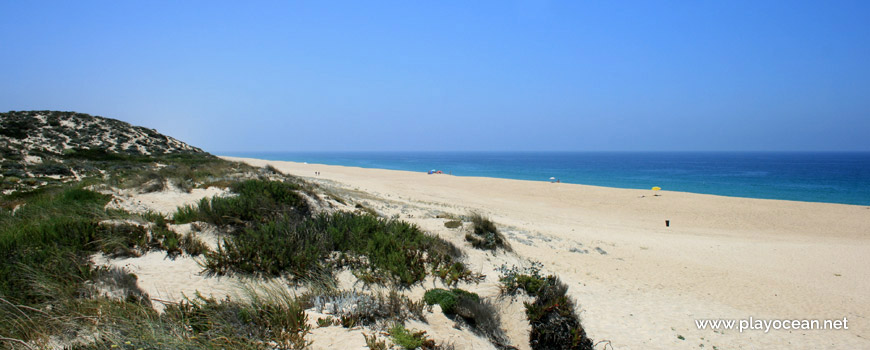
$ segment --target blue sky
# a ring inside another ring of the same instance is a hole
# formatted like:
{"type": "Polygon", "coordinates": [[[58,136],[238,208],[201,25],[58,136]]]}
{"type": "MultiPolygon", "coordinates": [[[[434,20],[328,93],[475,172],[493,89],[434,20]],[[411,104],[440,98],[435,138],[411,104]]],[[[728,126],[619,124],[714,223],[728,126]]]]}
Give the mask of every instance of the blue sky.
{"type": "Polygon", "coordinates": [[[150,127],[216,153],[236,151],[443,151],[470,150],[655,151],[659,150],[870,151],[870,2],[739,1],[623,2],[601,1],[429,1],[364,2],[318,1],[293,2],[145,1],[1,1],[0,9],[0,107],[1,111],[38,109],[69,110],[111,117],[150,127]]]}

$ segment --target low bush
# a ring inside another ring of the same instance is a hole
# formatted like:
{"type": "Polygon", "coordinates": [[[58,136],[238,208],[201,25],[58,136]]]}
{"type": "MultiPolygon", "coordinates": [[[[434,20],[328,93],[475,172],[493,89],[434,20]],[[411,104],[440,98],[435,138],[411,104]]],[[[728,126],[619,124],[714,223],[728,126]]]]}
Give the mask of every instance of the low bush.
{"type": "Polygon", "coordinates": [[[424,300],[427,304],[432,305],[436,304],[440,305],[443,312],[447,314],[455,314],[456,312],[455,307],[460,300],[467,299],[478,303],[480,299],[478,295],[461,289],[455,288],[451,290],[448,290],[437,288],[425,291],[424,300]]]}
{"type": "Polygon", "coordinates": [[[82,281],[87,280],[93,272],[88,259],[88,253],[100,250],[97,241],[106,234],[98,224],[99,220],[108,216],[102,207],[108,202],[108,197],[94,192],[76,188],[41,190],[28,198],[27,204],[19,208],[14,215],[9,211],[0,211],[0,295],[17,303],[38,303],[54,298],[51,294],[74,295],[81,287],[82,281]]]}
{"type": "Polygon", "coordinates": [[[203,254],[209,251],[209,249],[205,242],[204,242],[198,237],[191,233],[188,233],[183,236],[179,242],[181,249],[186,253],[191,256],[195,257],[203,254]]]}
{"type": "Polygon", "coordinates": [[[378,340],[377,336],[375,334],[369,335],[363,333],[364,338],[368,349],[373,350],[388,350],[387,346],[386,341],[382,340],[378,340]]]}
{"type": "Polygon", "coordinates": [[[477,294],[456,288],[449,290],[437,288],[425,291],[424,300],[429,305],[439,304],[446,316],[463,321],[476,333],[489,339],[498,349],[509,349],[508,341],[502,328],[498,312],[492,304],[480,298],[477,294]]]}
{"type": "Polygon", "coordinates": [[[4,113],[4,117],[0,123],[0,135],[16,139],[25,139],[32,130],[36,129],[37,127],[23,118],[16,118],[13,116],[8,117],[7,119],[4,113]]]}
{"type": "Polygon", "coordinates": [[[130,224],[122,224],[120,225],[104,225],[105,234],[100,243],[100,250],[106,255],[112,258],[125,257],[136,257],[140,256],[149,250],[149,235],[146,228],[138,225],[130,224]]]}
{"type": "Polygon", "coordinates": [[[318,318],[317,321],[318,327],[329,327],[337,324],[334,318],[330,316],[325,317],[327,318],[318,318]]]}
{"type": "Polygon", "coordinates": [[[495,250],[500,248],[511,252],[511,247],[503,235],[498,230],[495,224],[487,218],[479,214],[475,213],[471,215],[471,231],[465,237],[466,241],[470,242],[474,248],[489,250],[495,250]]]}
{"type": "Polygon", "coordinates": [[[394,283],[406,286],[420,282],[427,276],[427,269],[442,271],[448,267],[453,269],[456,278],[471,278],[472,274],[458,260],[458,250],[439,238],[424,233],[415,226],[404,222],[345,212],[321,214],[299,222],[295,219],[281,219],[249,228],[223,240],[216,251],[206,254],[205,266],[210,272],[221,275],[231,273],[277,276],[290,275],[299,278],[308,278],[337,267],[347,266],[359,271],[359,275],[372,275],[383,276],[394,283]],[[338,259],[329,259],[334,251],[340,253],[338,259]]]}
{"type": "Polygon", "coordinates": [[[308,214],[309,210],[308,204],[297,192],[298,186],[289,182],[258,180],[249,180],[232,184],[231,191],[238,196],[204,198],[195,206],[180,207],[174,216],[175,223],[186,223],[196,221],[204,221],[220,226],[229,226],[242,227],[260,223],[265,223],[278,218],[292,218],[296,220],[308,214]]]}
{"type": "Polygon", "coordinates": [[[587,337],[586,333],[574,311],[574,302],[566,295],[567,287],[557,277],[548,276],[545,283],[538,290],[536,299],[531,303],[525,303],[527,317],[532,327],[530,334],[530,342],[533,349],[578,349],[589,350],[593,349],[592,341],[587,337]]]}
{"type": "Polygon", "coordinates": [[[375,210],[369,207],[359,203],[357,203],[356,205],[355,203],[355,208],[362,214],[368,214],[377,217],[380,215],[375,210]]]}
{"type": "Polygon", "coordinates": [[[531,296],[535,296],[537,292],[545,282],[545,277],[541,275],[542,264],[533,261],[529,267],[519,268],[515,266],[509,267],[503,265],[497,269],[500,274],[499,281],[502,294],[514,295],[519,291],[524,291],[531,296]]]}
{"type": "Polygon", "coordinates": [[[521,290],[534,297],[534,301],[524,303],[526,310],[526,315],[531,325],[530,342],[532,349],[576,349],[589,350],[593,349],[592,341],[587,336],[574,310],[574,303],[566,294],[568,287],[555,276],[551,275],[544,277],[540,275],[541,264],[533,264],[532,267],[524,269],[501,267],[502,276],[500,278],[503,293],[513,294],[521,290]]]}
{"type": "Polygon", "coordinates": [[[458,228],[462,226],[462,222],[458,220],[452,220],[444,222],[444,226],[447,228],[453,229],[458,228]]]}
{"type": "Polygon", "coordinates": [[[168,229],[165,223],[146,226],[129,223],[120,219],[130,217],[128,213],[103,209],[110,197],[96,192],[76,187],[46,188],[32,192],[3,197],[3,201],[26,200],[26,205],[21,206],[14,215],[9,211],[0,211],[0,295],[23,304],[39,303],[56,298],[72,297],[82,289],[82,283],[93,277],[94,269],[88,258],[92,253],[102,252],[110,256],[138,256],[150,250],[163,250],[172,255],[180,254],[179,237],[175,232],[168,229]],[[108,219],[116,220],[104,223],[108,219]]]}
{"type": "Polygon", "coordinates": [[[272,288],[264,292],[250,294],[249,302],[240,302],[201,297],[198,293],[194,298],[189,298],[180,303],[167,305],[163,316],[187,331],[183,335],[203,340],[207,342],[225,337],[231,340],[242,344],[265,341],[272,342],[280,349],[302,349],[311,343],[305,339],[311,329],[307,322],[308,317],[300,303],[285,291],[272,288]]]}
{"type": "Polygon", "coordinates": [[[282,172],[270,164],[268,164],[262,169],[267,173],[277,175],[284,175],[282,172]]]}
{"type": "Polygon", "coordinates": [[[51,175],[68,176],[72,176],[73,174],[70,169],[66,166],[60,163],[49,162],[45,162],[32,166],[31,169],[32,173],[39,175],[51,175]]]}
{"type": "Polygon", "coordinates": [[[405,328],[401,323],[397,323],[391,328],[389,332],[394,344],[406,349],[411,350],[421,348],[425,350],[430,349],[437,349],[434,341],[426,337],[426,331],[420,331],[412,332],[405,328]]]}
{"type": "Polygon", "coordinates": [[[147,180],[141,187],[141,192],[146,193],[150,193],[163,191],[167,189],[167,179],[158,173],[154,172],[151,172],[144,176],[147,180]]]}
{"type": "Polygon", "coordinates": [[[91,149],[74,148],[65,150],[63,153],[64,158],[71,159],[79,159],[91,161],[117,161],[130,160],[134,157],[127,155],[108,151],[104,149],[95,148],[91,149]]]}

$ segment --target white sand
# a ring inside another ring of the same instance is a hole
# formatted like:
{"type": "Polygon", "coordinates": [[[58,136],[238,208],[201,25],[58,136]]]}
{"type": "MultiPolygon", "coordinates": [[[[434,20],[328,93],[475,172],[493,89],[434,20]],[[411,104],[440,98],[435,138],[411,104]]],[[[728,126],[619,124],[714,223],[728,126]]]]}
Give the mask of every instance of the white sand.
{"type": "Polygon", "coordinates": [[[210,187],[203,189],[193,189],[189,192],[183,191],[173,186],[170,186],[164,190],[150,193],[139,193],[132,190],[120,190],[112,193],[115,197],[106,207],[123,209],[135,213],[142,213],[150,211],[166,215],[174,213],[178,207],[196,204],[203,198],[227,195],[228,190],[217,187],[210,187]]]}
{"type": "Polygon", "coordinates": [[[201,293],[204,297],[212,297],[218,299],[222,299],[228,296],[233,297],[238,296],[244,283],[241,279],[233,277],[208,277],[202,273],[203,268],[197,263],[196,259],[185,255],[172,259],[168,258],[163,251],[153,251],[138,257],[122,259],[108,259],[100,253],[91,258],[98,265],[120,267],[137,276],[137,285],[156,302],[152,303],[159,312],[163,309],[163,302],[179,302],[184,296],[194,299],[197,292],[201,293]]]}
{"type": "MultiPolygon", "coordinates": [[[[730,348],[853,349],[870,348],[870,326],[867,319],[870,308],[870,240],[870,208],[862,206],[750,199],[662,191],[657,197],[649,191],[606,188],[580,185],[455,176],[224,157],[258,166],[270,164],[283,171],[358,197],[360,201],[391,215],[396,214],[454,242],[462,242],[460,231],[445,229],[433,213],[444,212],[462,215],[472,210],[488,215],[505,231],[518,255],[543,262],[546,270],[554,272],[571,287],[569,293],[577,300],[584,326],[595,341],[609,340],[615,349],[730,348]],[[700,318],[720,318],[745,319],[849,319],[849,330],[817,330],[725,331],[697,330],[694,320],[700,318]],[[671,228],[664,227],[664,220],[671,220],[671,228]]],[[[486,270],[513,257],[471,254],[471,265],[486,270]]],[[[480,292],[493,293],[495,276],[489,275],[480,292]]]]}

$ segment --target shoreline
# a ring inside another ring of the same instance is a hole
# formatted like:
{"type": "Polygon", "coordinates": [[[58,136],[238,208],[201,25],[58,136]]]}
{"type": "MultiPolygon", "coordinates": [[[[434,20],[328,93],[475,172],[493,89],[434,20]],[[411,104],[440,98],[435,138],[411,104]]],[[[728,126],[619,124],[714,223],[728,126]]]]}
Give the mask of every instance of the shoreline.
{"type": "Polygon", "coordinates": [[[863,279],[870,271],[865,261],[870,254],[870,211],[868,207],[844,204],[758,199],[666,191],[652,197],[652,191],[494,178],[427,175],[427,173],[228,157],[222,158],[260,166],[271,165],[288,174],[299,176],[332,190],[356,194],[368,202],[392,209],[399,217],[441,235],[453,235],[432,216],[420,217],[405,213],[405,208],[464,215],[473,210],[489,216],[504,230],[519,256],[543,262],[546,270],[555,273],[570,286],[569,294],[579,303],[587,330],[594,339],[611,340],[621,349],[674,347],[698,348],[698,340],[713,341],[722,348],[805,343],[806,348],[835,345],[867,348],[870,341],[860,336],[870,331],[865,310],[870,310],[870,282],[863,279]],[[849,331],[769,332],[717,332],[696,329],[693,319],[739,318],[849,318],[849,331]],[[663,220],[670,220],[671,226],[666,228],[663,220]]]}
{"type": "MultiPolygon", "coordinates": [[[[809,203],[834,204],[854,206],[861,206],[870,208],[870,202],[862,204],[817,200],[819,201],[762,197],[754,197],[734,195],[672,190],[663,189],[663,191],[674,193],[681,193],[712,196],[732,198],[763,200],[809,203]]],[[[226,159],[254,159],[273,162],[284,162],[300,164],[341,167],[348,168],[379,170],[413,173],[425,173],[427,171],[395,169],[375,167],[369,167],[353,165],[344,165],[284,160],[275,160],[242,156],[218,155],[216,156],[226,159]]],[[[467,178],[478,178],[538,182],[549,183],[546,179],[540,180],[521,178],[468,175],[457,175],[453,174],[448,172],[448,173],[439,174],[467,178]]],[[[589,184],[570,182],[559,182],[565,184],[603,188],[643,191],[650,191],[650,188],[623,187],[589,184]]],[[[829,152],[833,154],[863,154],[868,152],[829,152]]],[[[786,154],[790,153],[801,154],[813,152],[785,152],[786,154]]],[[[718,153],[716,152],[699,152],[702,153],[718,153]]],[[[729,152],[718,152],[721,153],[731,153],[729,152]]],[[[762,155],[768,152],[761,152],[762,155]]]]}

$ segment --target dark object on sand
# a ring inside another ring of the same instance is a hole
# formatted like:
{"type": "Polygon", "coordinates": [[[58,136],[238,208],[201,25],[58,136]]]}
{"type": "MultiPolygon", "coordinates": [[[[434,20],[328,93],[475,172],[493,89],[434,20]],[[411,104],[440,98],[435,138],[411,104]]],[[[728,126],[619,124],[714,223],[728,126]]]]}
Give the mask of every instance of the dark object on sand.
{"type": "Polygon", "coordinates": [[[670,226],[670,222],[669,220],[665,220],[666,227],[669,227],[670,226]]]}

